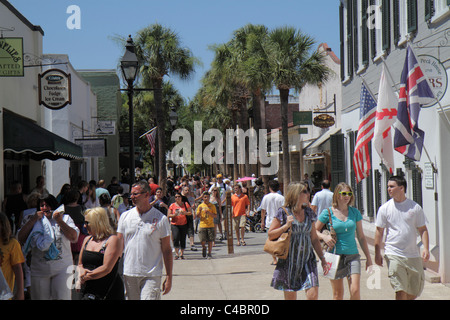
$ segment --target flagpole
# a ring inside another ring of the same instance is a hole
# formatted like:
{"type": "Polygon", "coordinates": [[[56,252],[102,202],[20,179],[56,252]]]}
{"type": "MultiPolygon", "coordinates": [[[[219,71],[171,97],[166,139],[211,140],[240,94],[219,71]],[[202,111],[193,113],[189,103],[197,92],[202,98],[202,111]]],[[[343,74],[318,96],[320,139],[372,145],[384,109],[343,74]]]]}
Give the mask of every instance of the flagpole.
{"type": "MultiPolygon", "coordinates": [[[[385,69],[391,79],[391,81],[394,85],[399,95],[399,91],[400,92],[398,87],[394,80],[392,75],[390,72],[386,62],[384,56],[382,56],[382,60],[385,67],[385,69]]],[[[423,147],[423,149],[425,152],[429,160],[432,165],[434,171],[437,172],[437,170],[433,161],[432,161],[424,142],[423,147]]],[[[414,52],[413,50],[414,57],[415,56],[417,57],[414,52]]],[[[419,64],[420,66],[420,62],[417,60],[419,64]]],[[[428,81],[428,78],[425,79],[428,81]]],[[[428,84],[429,86],[429,81],[428,84]]],[[[434,91],[433,94],[434,96],[434,91]]],[[[435,98],[437,101],[436,97],[435,98]]],[[[412,47],[411,48],[412,50],[412,47]]]]}
{"type": "Polygon", "coordinates": [[[145,133],[138,138],[141,138],[150,133],[158,127],[155,127],[145,133]]]}

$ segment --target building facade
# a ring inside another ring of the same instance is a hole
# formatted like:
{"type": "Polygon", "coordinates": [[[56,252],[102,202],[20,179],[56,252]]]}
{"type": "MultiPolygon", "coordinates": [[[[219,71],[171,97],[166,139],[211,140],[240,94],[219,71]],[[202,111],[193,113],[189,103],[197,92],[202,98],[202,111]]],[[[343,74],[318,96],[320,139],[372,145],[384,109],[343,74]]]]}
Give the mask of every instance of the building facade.
{"type": "Polygon", "coordinates": [[[369,177],[357,184],[352,163],[360,117],[360,93],[363,80],[377,100],[381,73],[384,64],[394,92],[398,91],[408,45],[412,48],[430,82],[431,87],[440,100],[440,105],[435,101],[421,108],[419,126],[425,133],[424,149],[420,161],[414,161],[394,151],[395,170],[393,174],[403,175],[408,183],[407,196],[422,205],[427,218],[430,237],[431,260],[427,265],[427,269],[437,275],[442,282],[450,283],[450,235],[447,231],[450,227],[450,217],[445,213],[450,204],[450,185],[449,181],[450,169],[447,163],[450,159],[450,122],[450,94],[447,89],[448,77],[450,73],[450,1],[446,0],[423,1],[375,0],[339,0],[341,43],[342,119],[342,133],[335,138],[335,147],[342,150],[342,161],[338,169],[341,179],[351,183],[356,195],[356,205],[367,221],[374,221],[378,208],[389,199],[386,186],[390,175],[376,151],[370,147],[372,168],[369,177]]]}

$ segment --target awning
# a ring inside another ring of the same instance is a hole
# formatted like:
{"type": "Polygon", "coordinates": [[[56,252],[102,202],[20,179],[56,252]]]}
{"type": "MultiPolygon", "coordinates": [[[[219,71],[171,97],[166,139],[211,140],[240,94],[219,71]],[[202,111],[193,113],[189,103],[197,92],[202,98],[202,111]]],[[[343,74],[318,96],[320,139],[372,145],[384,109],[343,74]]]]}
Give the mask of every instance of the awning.
{"type": "Polygon", "coordinates": [[[310,144],[303,149],[305,150],[309,149],[311,150],[318,147],[327,141],[330,137],[332,135],[336,134],[341,131],[341,128],[335,128],[329,130],[310,144]]]}
{"type": "Polygon", "coordinates": [[[53,160],[61,159],[74,160],[82,159],[83,156],[81,147],[43,128],[27,119],[11,113],[4,110],[3,118],[4,150],[16,153],[26,153],[31,159],[36,160],[48,159],[53,160]]]}

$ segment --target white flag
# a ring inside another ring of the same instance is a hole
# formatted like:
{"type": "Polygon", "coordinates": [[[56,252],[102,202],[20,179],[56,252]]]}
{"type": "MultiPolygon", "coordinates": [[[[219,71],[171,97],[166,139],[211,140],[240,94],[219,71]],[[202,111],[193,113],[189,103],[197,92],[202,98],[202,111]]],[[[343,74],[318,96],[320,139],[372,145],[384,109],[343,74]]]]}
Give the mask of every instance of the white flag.
{"type": "Polygon", "coordinates": [[[394,151],[392,139],[392,132],[391,127],[395,122],[397,118],[398,97],[396,95],[393,91],[386,76],[385,66],[383,65],[379,89],[377,108],[374,132],[373,146],[382,160],[384,164],[392,174],[395,168],[394,163],[394,151]]]}

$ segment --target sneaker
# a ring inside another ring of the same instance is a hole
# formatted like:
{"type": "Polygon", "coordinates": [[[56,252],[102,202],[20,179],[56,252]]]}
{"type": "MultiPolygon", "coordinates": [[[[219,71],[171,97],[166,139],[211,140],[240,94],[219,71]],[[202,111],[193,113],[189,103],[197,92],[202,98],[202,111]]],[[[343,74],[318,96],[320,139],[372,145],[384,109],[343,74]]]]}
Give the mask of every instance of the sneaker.
{"type": "Polygon", "coordinates": [[[212,255],[210,254],[209,253],[207,258],[208,260],[212,259],[212,255]]]}
{"type": "Polygon", "coordinates": [[[191,247],[191,251],[197,251],[198,250],[194,245],[192,246],[191,247]]]}
{"type": "Polygon", "coordinates": [[[202,250],[202,255],[205,259],[206,255],[206,247],[203,247],[202,250]]]}

